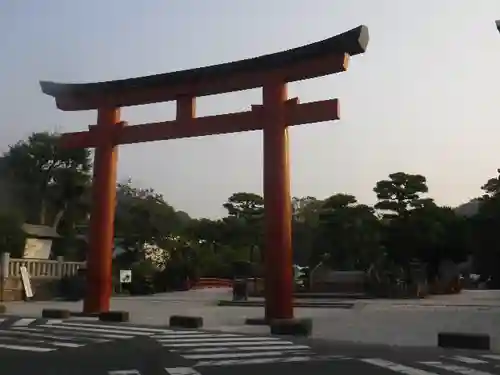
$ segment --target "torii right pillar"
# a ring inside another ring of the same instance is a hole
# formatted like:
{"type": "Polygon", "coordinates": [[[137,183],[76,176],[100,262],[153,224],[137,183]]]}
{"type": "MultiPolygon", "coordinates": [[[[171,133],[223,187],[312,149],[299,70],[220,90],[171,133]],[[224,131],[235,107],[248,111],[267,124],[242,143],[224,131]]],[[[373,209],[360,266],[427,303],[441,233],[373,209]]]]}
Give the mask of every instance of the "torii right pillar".
{"type": "Polygon", "coordinates": [[[265,265],[266,319],[293,319],[293,286],[291,228],[291,208],[290,181],[288,157],[288,132],[286,120],[287,82],[272,81],[263,86],[263,110],[264,114],[263,141],[263,166],[265,219],[265,265]]]}

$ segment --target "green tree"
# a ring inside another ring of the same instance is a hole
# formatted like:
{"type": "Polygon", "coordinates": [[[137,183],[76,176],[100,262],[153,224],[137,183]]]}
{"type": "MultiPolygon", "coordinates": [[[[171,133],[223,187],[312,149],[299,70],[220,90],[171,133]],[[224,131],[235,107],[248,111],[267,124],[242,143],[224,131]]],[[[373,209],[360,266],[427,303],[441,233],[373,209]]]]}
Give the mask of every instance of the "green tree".
{"type": "Polygon", "coordinates": [[[263,197],[257,194],[245,192],[240,192],[231,195],[223,206],[228,212],[228,216],[224,218],[225,228],[225,242],[234,249],[247,249],[252,262],[257,258],[256,253],[262,249],[263,241],[263,229],[264,201],[263,197]]]}
{"type": "Polygon", "coordinates": [[[235,193],[229,197],[227,202],[222,205],[228,211],[228,215],[235,218],[242,219],[249,221],[256,219],[260,219],[264,212],[264,201],[263,197],[257,194],[245,192],[239,192],[235,193]]]}
{"type": "Polygon", "coordinates": [[[375,205],[375,209],[382,212],[382,239],[381,243],[387,256],[390,260],[401,266],[407,266],[415,256],[416,252],[411,240],[414,236],[415,228],[409,215],[413,210],[422,208],[433,204],[432,199],[422,197],[422,195],[428,192],[428,189],[425,176],[417,174],[408,174],[403,172],[391,173],[388,180],[382,180],[378,182],[373,190],[377,194],[378,201],[375,205]]]}
{"type": "Polygon", "coordinates": [[[9,180],[15,188],[18,201],[24,203],[20,210],[27,221],[36,224],[50,225],[57,228],[65,218],[67,226],[74,227],[75,221],[80,220],[86,216],[86,206],[83,201],[84,194],[90,182],[90,155],[88,149],[65,149],[59,146],[59,134],[43,132],[41,133],[34,133],[26,140],[21,141],[11,146],[1,159],[3,177],[9,180]],[[71,216],[64,216],[71,211],[71,216]]]}
{"type": "Polygon", "coordinates": [[[15,212],[0,212],[0,252],[8,252],[14,258],[22,258],[24,250],[26,238],[24,231],[22,230],[23,218],[15,212]]]}
{"type": "Polygon", "coordinates": [[[500,226],[500,169],[497,169],[497,176],[488,180],[481,188],[484,192],[483,196],[480,200],[478,212],[474,217],[470,219],[474,233],[475,243],[474,253],[476,265],[483,281],[491,279],[491,287],[500,288],[500,272],[497,266],[500,261],[500,238],[497,233],[500,226]]]}
{"type": "Polygon", "coordinates": [[[121,258],[127,258],[129,262],[139,261],[144,259],[144,249],[146,244],[155,245],[161,248],[171,247],[174,239],[182,232],[182,222],[173,207],[166,203],[162,195],[150,188],[146,189],[138,188],[133,186],[131,181],[124,183],[119,183],[117,187],[117,205],[115,223],[115,229],[116,237],[120,239],[120,245],[126,252],[121,258]]]}
{"type": "Polygon", "coordinates": [[[434,204],[426,204],[425,206],[412,210],[401,229],[407,244],[405,248],[406,254],[408,258],[413,258],[427,264],[429,280],[433,280],[437,275],[440,263],[445,260],[452,261],[456,263],[465,261],[467,256],[471,250],[471,242],[470,233],[466,219],[457,215],[450,207],[440,207],[434,204]]]}
{"type": "Polygon", "coordinates": [[[350,270],[366,270],[369,266],[379,255],[379,222],[371,207],[358,203],[354,196],[347,194],[335,194],[324,201],[320,217],[320,222],[315,251],[315,257],[317,262],[323,255],[327,254],[328,263],[335,269],[350,270]]]}
{"type": "Polygon", "coordinates": [[[292,243],[294,264],[298,264],[304,266],[309,264],[312,258],[314,243],[319,224],[319,217],[323,201],[317,199],[313,197],[308,196],[301,198],[296,197],[292,198],[292,243]]]}
{"type": "Polygon", "coordinates": [[[378,201],[375,205],[376,209],[382,211],[384,218],[391,218],[397,216],[401,217],[407,215],[410,210],[421,207],[433,201],[427,198],[422,198],[421,195],[428,192],[427,182],[424,176],[417,174],[409,174],[402,172],[389,174],[389,179],[379,181],[373,189],[377,196],[378,201]]]}

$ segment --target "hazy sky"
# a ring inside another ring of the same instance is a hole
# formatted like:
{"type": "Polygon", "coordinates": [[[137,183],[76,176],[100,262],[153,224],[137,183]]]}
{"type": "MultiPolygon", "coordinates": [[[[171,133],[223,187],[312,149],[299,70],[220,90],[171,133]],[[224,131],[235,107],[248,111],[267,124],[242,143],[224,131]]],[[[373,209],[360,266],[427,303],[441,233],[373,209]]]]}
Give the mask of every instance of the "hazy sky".
{"type": "MultiPolygon", "coordinates": [[[[340,97],[342,120],[335,122],[305,125],[291,129],[292,194],[298,196],[310,195],[323,198],[338,192],[351,192],[363,203],[374,203],[373,185],[393,172],[402,171],[427,175],[431,195],[440,204],[457,205],[480,194],[480,186],[500,168],[500,60],[500,35],[494,27],[494,20],[500,17],[500,1],[496,0],[238,0],[93,0],[79,1],[57,0],[1,0],[0,5],[0,137],[2,150],[33,132],[46,130],[77,131],[95,122],[95,112],[63,112],[56,109],[53,99],[42,94],[38,85],[39,80],[78,82],[118,79],[204,66],[283,50],[323,39],[363,24],[369,27],[371,38],[367,53],[353,58],[349,70],[342,74],[290,85],[290,96],[298,96],[302,102],[340,97]]],[[[221,205],[235,191],[262,192],[262,137],[260,132],[231,135],[158,142],[120,147],[119,175],[122,179],[130,176],[141,186],[154,188],[163,193],[168,202],[194,216],[219,216],[224,212],[221,205]]],[[[250,105],[261,103],[260,90],[198,99],[198,113],[203,115],[250,109],[250,105]]],[[[131,124],[173,119],[173,103],[124,108],[122,117],[131,124]]]]}

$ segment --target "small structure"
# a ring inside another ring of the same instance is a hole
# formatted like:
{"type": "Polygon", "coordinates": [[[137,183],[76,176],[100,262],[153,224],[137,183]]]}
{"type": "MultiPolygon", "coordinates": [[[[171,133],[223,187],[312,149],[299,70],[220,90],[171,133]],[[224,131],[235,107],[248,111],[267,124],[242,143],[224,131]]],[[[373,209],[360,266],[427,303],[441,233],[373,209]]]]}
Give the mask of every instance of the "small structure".
{"type": "Polygon", "coordinates": [[[52,243],[54,239],[60,238],[60,237],[55,228],[49,226],[24,223],[21,228],[27,236],[23,253],[23,258],[36,259],[49,259],[51,253],[52,243]]]}
{"type": "Polygon", "coordinates": [[[366,273],[363,271],[338,271],[334,270],[325,263],[322,262],[311,271],[310,280],[310,292],[331,293],[352,293],[361,294],[365,293],[366,283],[366,273]]]}

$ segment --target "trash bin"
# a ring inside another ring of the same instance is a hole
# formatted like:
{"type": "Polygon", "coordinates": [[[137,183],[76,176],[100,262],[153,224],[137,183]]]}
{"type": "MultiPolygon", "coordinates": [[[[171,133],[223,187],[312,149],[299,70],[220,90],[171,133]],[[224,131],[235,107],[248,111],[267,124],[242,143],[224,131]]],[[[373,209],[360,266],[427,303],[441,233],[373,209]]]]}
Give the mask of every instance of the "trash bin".
{"type": "Polygon", "coordinates": [[[246,301],[248,298],[248,288],[247,279],[235,279],[233,283],[233,301],[246,301]]]}

